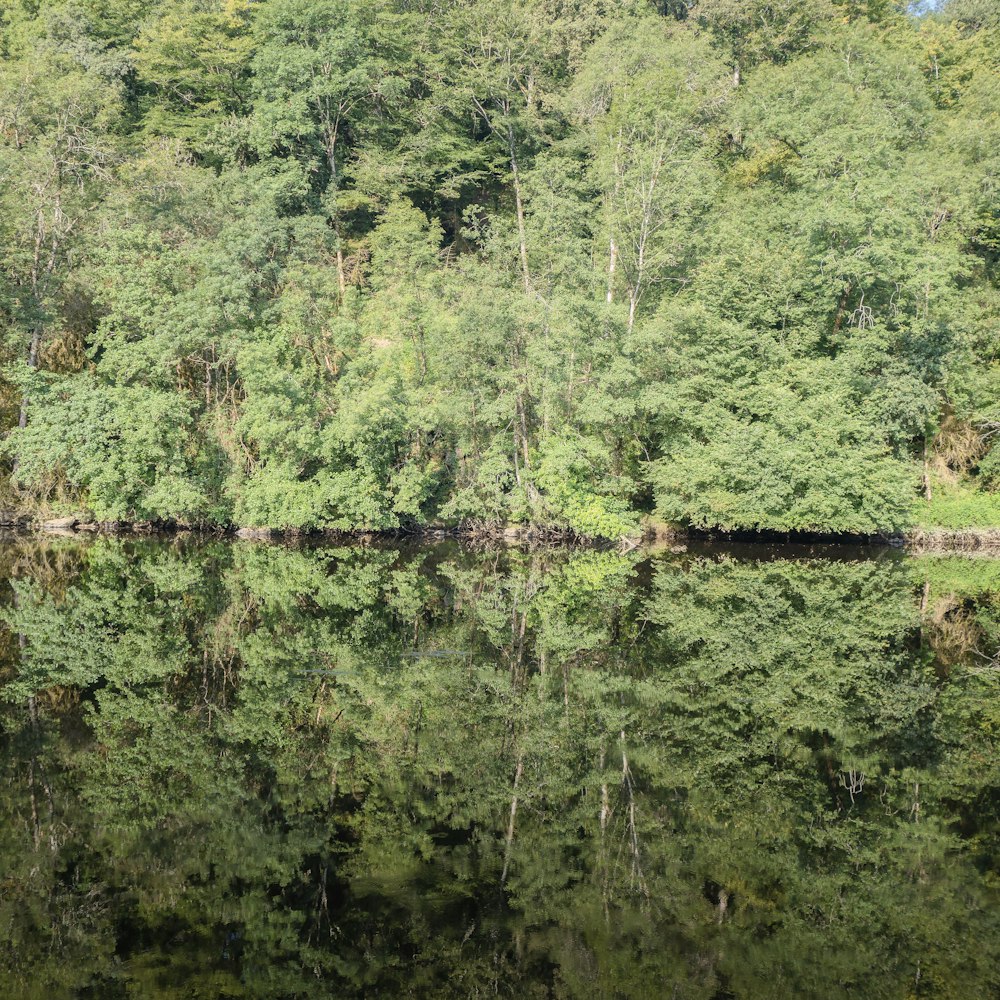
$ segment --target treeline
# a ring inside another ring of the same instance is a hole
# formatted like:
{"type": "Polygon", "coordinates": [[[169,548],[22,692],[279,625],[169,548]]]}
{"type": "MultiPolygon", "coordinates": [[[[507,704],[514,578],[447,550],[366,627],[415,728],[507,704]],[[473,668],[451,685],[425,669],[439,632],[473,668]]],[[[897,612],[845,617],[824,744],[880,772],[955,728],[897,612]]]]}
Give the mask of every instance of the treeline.
{"type": "Polygon", "coordinates": [[[641,513],[692,526],[866,532],[901,529],[922,517],[921,503],[965,491],[990,512],[1000,475],[998,382],[1000,210],[1000,14],[993,0],[956,0],[922,17],[888,0],[475,0],[458,4],[403,0],[7,0],[0,15],[0,322],[5,333],[2,402],[8,507],[91,512],[97,519],[224,523],[299,529],[529,523],[612,537],[635,532],[641,513]]]}

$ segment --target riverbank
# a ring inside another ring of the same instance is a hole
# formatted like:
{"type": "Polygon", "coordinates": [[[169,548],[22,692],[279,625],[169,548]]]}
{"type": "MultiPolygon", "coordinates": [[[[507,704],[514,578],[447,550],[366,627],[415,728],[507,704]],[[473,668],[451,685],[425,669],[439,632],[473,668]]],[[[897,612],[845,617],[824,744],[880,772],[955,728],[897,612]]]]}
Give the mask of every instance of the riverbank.
{"type": "Polygon", "coordinates": [[[0,527],[22,533],[43,533],[53,535],[125,535],[188,534],[266,542],[306,539],[332,539],[348,541],[457,538],[482,543],[527,545],[548,544],[609,548],[618,547],[627,550],[679,543],[690,540],[774,544],[810,544],[904,548],[917,553],[1000,553],[1000,527],[964,528],[917,528],[898,534],[853,535],[826,532],[702,531],[647,520],[635,536],[617,539],[584,536],[561,528],[536,525],[491,525],[475,524],[408,527],[389,530],[353,529],[284,530],[250,526],[222,525],[195,525],[161,522],[97,521],[84,515],[48,517],[0,512],[0,527]]]}

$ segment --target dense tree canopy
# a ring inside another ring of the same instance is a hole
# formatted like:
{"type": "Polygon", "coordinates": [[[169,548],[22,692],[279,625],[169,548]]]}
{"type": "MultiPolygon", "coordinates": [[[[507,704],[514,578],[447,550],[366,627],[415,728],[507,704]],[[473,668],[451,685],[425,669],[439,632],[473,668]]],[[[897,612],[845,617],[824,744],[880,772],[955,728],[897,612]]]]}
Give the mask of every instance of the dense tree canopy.
{"type": "Polygon", "coordinates": [[[253,525],[296,529],[530,523],[613,538],[635,532],[642,514],[699,527],[876,533],[931,518],[999,523],[1000,345],[1000,27],[993,2],[956,0],[921,16],[890,0],[488,0],[443,5],[415,0],[8,0],[0,12],[0,321],[4,337],[0,400],[7,507],[90,512],[98,519],[253,525]]]}

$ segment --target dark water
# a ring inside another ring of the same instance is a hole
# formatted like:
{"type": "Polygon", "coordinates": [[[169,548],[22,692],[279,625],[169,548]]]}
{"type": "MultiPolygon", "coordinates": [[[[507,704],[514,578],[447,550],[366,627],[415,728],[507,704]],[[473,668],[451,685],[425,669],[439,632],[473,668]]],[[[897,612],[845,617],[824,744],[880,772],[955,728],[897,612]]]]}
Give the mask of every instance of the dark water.
{"type": "Polygon", "coordinates": [[[903,558],[891,552],[703,548],[651,558],[586,551],[469,551],[453,545],[420,549],[291,549],[250,544],[57,540],[8,542],[0,552],[4,578],[0,727],[0,929],[0,996],[118,998],[518,997],[603,998],[977,998],[998,996],[1000,945],[1000,755],[1000,562],[903,558]]]}

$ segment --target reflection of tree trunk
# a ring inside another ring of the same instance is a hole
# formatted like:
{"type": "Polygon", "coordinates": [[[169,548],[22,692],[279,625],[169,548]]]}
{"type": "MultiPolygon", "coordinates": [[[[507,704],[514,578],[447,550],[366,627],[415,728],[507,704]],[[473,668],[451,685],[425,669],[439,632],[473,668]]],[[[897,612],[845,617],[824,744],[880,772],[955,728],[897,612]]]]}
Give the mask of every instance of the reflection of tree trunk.
{"type": "MultiPolygon", "coordinates": [[[[36,756],[33,751],[28,763],[28,778],[34,848],[38,849],[40,842],[40,828],[35,787],[35,768],[36,756]]],[[[37,734],[37,707],[35,698],[33,694],[28,700],[28,711],[31,722],[33,742],[37,734]]],[[[20,659],[23,660],[23,652],[27,646],[27,638],[25,634],[18,632],[18,644],[20,652],[20,659]]],[[[20,599],[15,587],[12,601],[15,611],[20,609],[20,599]]]]}
{"type": "Polygon", "coordinates": [[[513,785],[513,789],[506,840],[503,869],[500,883],[505,885],[509,869],[510,857],[514,836],[516,815],[518,804],[518,791],[519,783],[523,773],[523,749],[518,755],[513,785]]]}
{"type": "Polygon", "coordinates": [[[39,847],[41,840],[41,825],[39,817],[38,798],[36,791],[36,773],[40,781],[41,787],[48,805],[50,836],[50,847],[54,853],[58,847],[54,833],[54,802],[50,785],[46,777],[44,767],[38,759],[37,749],[41,742],[41,737],[36,699],[34,695],[28,699],[28,709],[32,734],[32,753],[28,763],[28,778],[31,809],[33,840],[35,848],[39,847]]]}
{"type": "MultiPolygon", "coordinates": [[[[28,764],[28,778],[31,812],[31,816],[34,846],[37,851],[40,844],[40,826],[35,785],[35,755],[33,752],[28,764]]],[[[29,713],[34,720],[35,714],[34,697],[29,700],[29,713]]]]}
{"type": "Polygon", "coordinates": [[[330,936],[333,937],[334,930],[330,921],[328,895],[328,878],[329,864],[323,864],[320,875],[317,905],[317,928],[321,918],[325,918],[328,924],[330,936]]]}
{"type": "MultiPolygon", "coordinates": [[[[36,771],[40,778],[42,787],[49,805],[50,829],[54,818],[54,802],[50,786],[45,776],[44,769],[38,759],[37,748],[41,740],[36,695],[30,695],[27,704],[32,736],[32,751],[28,764],[28,780],[31,814],[33,842],[36,849],[41,845],[41,829],[36,788],[36,771]]],[[[18,640],[21,661],[23,658],[23,651],[28,647],[27,636],[19,631],[18,640]]],[[[20,598],[15,588],[11,602],[15,610],[20,609],[20,598]]],[[[51,847],[54,852],[57,847],[55,837],[51,836],[51,847]]]]}
{"type": "Polygon", "coordinates": [[[600,833],[600,845],[599,854],[602,885],[602,904],[605,920],[609,921],[610,917],[609,908],[609,876],[608,853],[606,839],[606,833],[611,814],[609,790],[604,774],[606,763],[606,751],[602,743],[599,761],[599,773],[601,778],[599,819],[600,833]]]}
{"type": "MultiPolygon", "coordinates": [[[[523,692],[525,679],[525,661],[527,610],[526,605],[519,613],[516,601],[511,616],[511,683],[515,692],[523,692]]],[[[518,751],[514,777],[512,795],[506,839],[501,884],[505,884],[508,874],[519,798],[518,791],[524,764],[524,751],[523,746],[518,751]]],[[[510,728],[513,740],[516,745],[517,725],[513,721],[510,728]]]]}
{"type": "Polygon", "coordinates": [[[625,749],[625,734],[622,729],[620,736],[622,755],[622,779],[628,802],[628,832],[633,859],[632,866],[632,873],[641,891],[648,897],[648,891],[641,866],[640,847],[636,822],[636,811],[633,781],[625,749]]]}

